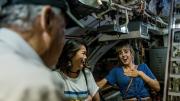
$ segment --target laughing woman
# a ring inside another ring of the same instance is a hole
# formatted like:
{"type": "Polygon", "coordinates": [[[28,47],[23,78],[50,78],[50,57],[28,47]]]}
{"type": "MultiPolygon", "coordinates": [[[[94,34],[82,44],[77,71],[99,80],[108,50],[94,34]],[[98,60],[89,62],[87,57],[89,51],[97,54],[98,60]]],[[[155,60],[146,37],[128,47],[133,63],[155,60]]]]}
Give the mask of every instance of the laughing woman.
{"type": "Polygon", "coordinates": [[[59,59],[57,66],[57,71],[54,72],[54,73],[58,79],[59,80],[63,83],[64,88],[62,88],[64,95],[71,101],[99,101],[99,92],[98,94],[99,87],[97,86],[92,74],[90,70],[86,68],[87,52],[87,47],[85,43],[83,41],[75,39],[71,39],[66,42],[62,52],[62,54],[59,59]]]}
{"type": "Polygon", "coordinates": [[[160,90],[160,86],[154,75],[151,71],[146,64],[140,64],[138,65],[134,64],[134,51],[131,46],[127,43],[123,43],[125,44],[121,44],[121,46],[117,48],[117,53],[120,66],[113,68],[107,76],[96,84],[101,88],[107,83],[111,84],[109,85],[113,85],[115,84],[118,86],[121,93],[124,101],[151,101],[150,94],[148,90],[149,88],[151,89],[155,89],[153,90],[158,91],[160,90]],[[145,86],[146,83],[149,86],[145,86]]]}

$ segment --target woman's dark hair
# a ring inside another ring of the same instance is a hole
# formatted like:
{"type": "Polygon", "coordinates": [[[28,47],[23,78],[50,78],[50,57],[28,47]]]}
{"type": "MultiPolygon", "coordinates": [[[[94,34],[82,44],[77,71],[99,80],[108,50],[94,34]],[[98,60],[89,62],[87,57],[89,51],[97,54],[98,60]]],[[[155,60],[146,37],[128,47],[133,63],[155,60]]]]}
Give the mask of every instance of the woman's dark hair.
{"type": "Polygon", "coordinates": [[[69,62],[71,62],[72,57],[76,54],[79,49],[80,51],[80,48],[83,44],[86,48],[87,50],[87,46],[86,44],[83,40],[77,39],[69,39],[65,44],[62,52],[60,57],[59,58],[58,62],[56,66],[56,69],[59,69],[63,71],[69,70],[71,67],[69,64],[69,62]]]}

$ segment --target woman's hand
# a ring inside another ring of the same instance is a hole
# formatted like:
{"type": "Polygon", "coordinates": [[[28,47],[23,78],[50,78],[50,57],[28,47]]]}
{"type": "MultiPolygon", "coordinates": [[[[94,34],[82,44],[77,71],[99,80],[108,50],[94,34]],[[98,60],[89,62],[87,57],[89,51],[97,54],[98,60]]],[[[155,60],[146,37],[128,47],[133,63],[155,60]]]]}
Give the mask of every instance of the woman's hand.
{"type": "Polygon", "coordinates": [[[126,76],[135,77],[139,76],[140,77],[153,89],[156,91],[159,91],[160,90],[160,86],[158,81],[156,80],[154,80],[152,79],[143,72],[141,71],[136,70],[138,69],[132,69],[128,71],[127,71],[124,73],[126,76]]]}
{"type": "Polygon", "coordinates": [[[84,100],[86,101],[92,101],[92,97],[90,95],[87,97],[88,98],[84,100]]]}
{"type": "Polygon", "coordinates": [[[124,73],[126,76],[134,77],[138,77],[139,76],[141,71],[139,71],[136,69],[131,69],[127,71],[124,73]]]}

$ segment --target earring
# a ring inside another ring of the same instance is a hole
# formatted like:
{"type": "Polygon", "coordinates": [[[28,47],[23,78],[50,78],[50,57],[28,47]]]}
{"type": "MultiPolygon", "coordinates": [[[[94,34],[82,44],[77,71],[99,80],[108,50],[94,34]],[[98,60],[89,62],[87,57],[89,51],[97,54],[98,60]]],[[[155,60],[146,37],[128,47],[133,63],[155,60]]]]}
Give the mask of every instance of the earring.
{"type": "Polygon", "coordinates": [[[71,61],[68,61],[68,67],[71,67],[72,65],[71,61]]]}

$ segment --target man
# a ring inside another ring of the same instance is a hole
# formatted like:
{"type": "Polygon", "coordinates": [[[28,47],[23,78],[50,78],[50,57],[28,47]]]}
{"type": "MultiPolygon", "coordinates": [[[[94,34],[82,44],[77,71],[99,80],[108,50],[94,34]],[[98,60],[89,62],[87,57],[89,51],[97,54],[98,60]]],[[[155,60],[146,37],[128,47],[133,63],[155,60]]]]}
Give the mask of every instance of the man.
{"type": "Polygon", "coordinates": [[[54,81],[50,69],[46,67],[51,67],[56,64],[58,58],[61,53],[62,48],[64,44],[64,38],[65,20],[63,12],[66,8],[65,3],[61,0],[0,0],[1,7],[0,14],[0,27],[1,25],[0,32],[0,101],[59,101],[64,100],[60,93],[60,84],[58,81],[54,81]]]}

